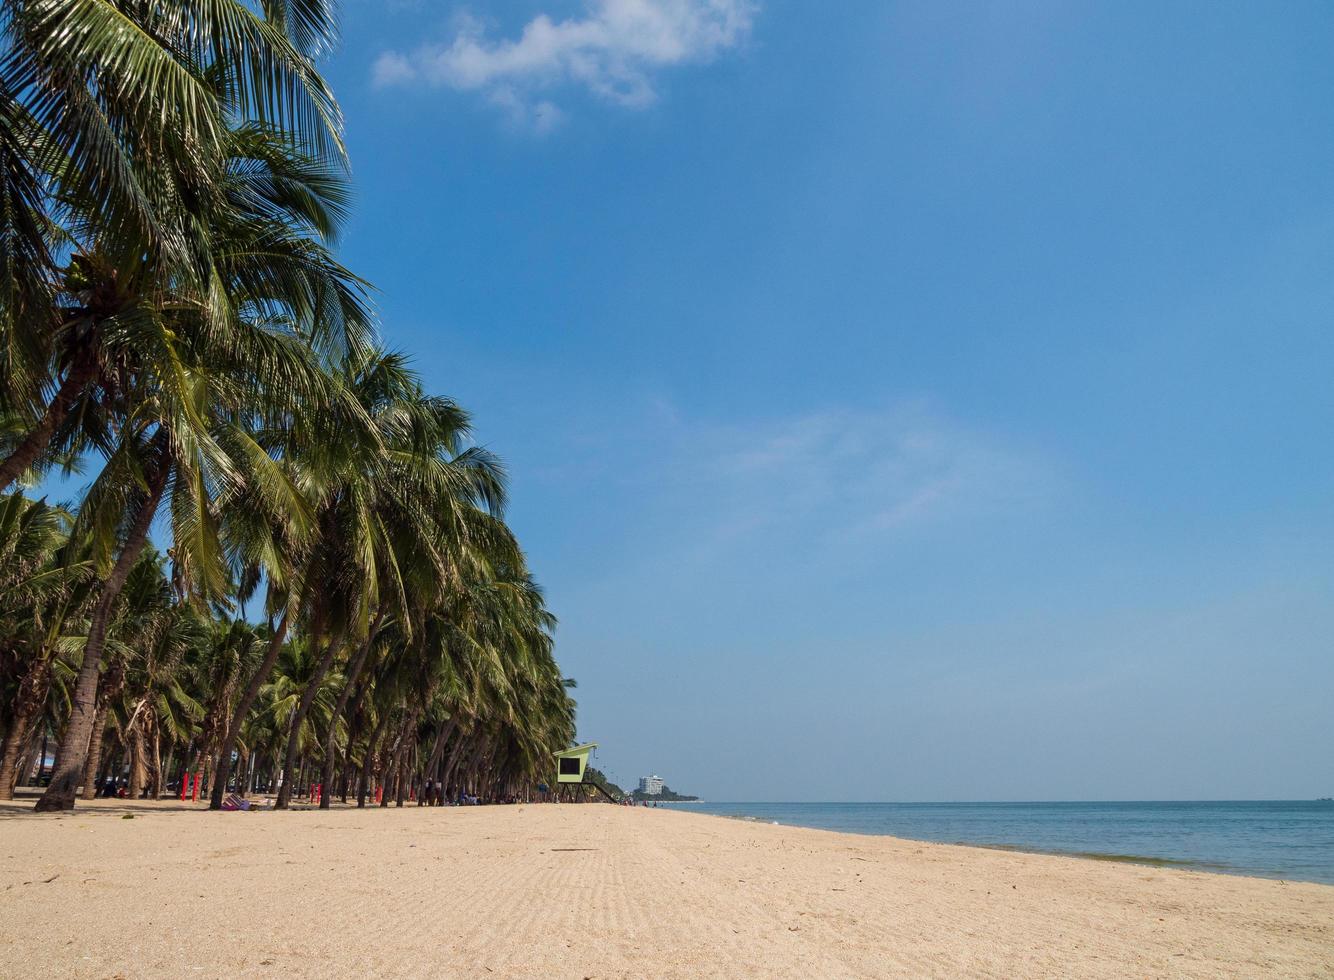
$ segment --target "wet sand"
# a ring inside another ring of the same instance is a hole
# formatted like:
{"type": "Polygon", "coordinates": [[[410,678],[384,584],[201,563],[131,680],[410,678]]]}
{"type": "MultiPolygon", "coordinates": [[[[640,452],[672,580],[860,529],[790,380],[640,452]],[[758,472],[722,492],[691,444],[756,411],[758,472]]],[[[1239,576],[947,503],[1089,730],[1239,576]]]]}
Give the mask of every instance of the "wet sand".
{"type": "Polygon", "coordinates": [[[1334,977],[1334,887],[914,842],[751,823],[679,811],[588,805],[217,813],[172,803],[97,801],[60,817],[33,815],[23,801],[0,805],[0,976],[152,977],[207,976],[786,977],[1334,977]]]}

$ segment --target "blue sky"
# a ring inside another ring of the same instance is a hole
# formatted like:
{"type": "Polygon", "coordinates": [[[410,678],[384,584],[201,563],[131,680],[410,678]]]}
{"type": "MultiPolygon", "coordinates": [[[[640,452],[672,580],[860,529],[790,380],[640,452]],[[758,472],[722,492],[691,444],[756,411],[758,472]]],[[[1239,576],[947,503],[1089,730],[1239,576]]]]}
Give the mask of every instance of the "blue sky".
{"type": "Polygon", "coordinates": [[[359,202],[342,254],[378,286],[388,341],[412,352],[430,384],[473,410],[480,437],[513,469],[513,519],[560,620],[559,658],[579,682],[581,736],[601,741],[600,763],[623,783],[649,771],[712,799],[930,800],[1310,797],[1334,792],[1334,573],[1334,385],[1334,59],[1334,11],[1327,4],[804,2],[792,0],[511,0],[505,4],[347,1],[344,46],[328,66],[346,113],[359,202]]]}

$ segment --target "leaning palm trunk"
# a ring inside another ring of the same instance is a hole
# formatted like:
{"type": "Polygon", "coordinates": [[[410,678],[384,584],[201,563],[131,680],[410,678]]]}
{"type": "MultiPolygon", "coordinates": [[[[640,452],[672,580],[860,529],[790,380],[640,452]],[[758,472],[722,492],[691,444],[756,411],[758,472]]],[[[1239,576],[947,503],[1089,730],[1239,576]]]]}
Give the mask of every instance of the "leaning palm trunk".
{"type": "Polygon", "coordinates": [[[136,726],[131,733],[131,748],[130,781],[128,794],[131,799],[141,799],[146,797],[148,780],[145,748],[143,734],[141,726],[136,726]]]}
{"type": "Polygon", "coordinates": [[[0,493],[4,490],[35,463],[49,445],[56,430],[66,417],[78,397],[97,372],[97,360],[89,353],[85,353],[69,368],[55,395],[38,422],[0,465],[0,493]]]}
{"type": "Polygon", "coordinates": [[[163,771],[161,753],[161,743],[159,726],[155,723],[153,727],[151,743],[152,747],[151,770],[151,798],[160,800],[163,790],[163,771]]]}
{"type": "MultiPolygon", "coordinates": [[[[455,725],[452,719],[447,723],[442,723],[439,728],[425,767],[423,771],[425,778],[435,782],[435,771],[440,762],[444,747],[450,733],[455,725]]],[[[434,805],[434,799],[428,800],[425,788],[425,783],[423,783],[423,791],[418,801],[423,805],[434,805]]]]}
{"type": "Polygon", "coordinates": [[[452,791],[455,772],[469,739],[466,734],[461,734],[455,742],[441,776],[443,799],[447,800],[455,795],[452,791]]]}
{"type": "MultiPolygon", "coordinates": [[[[149,492],[134,520],[120,555],[102,589],[102,594],[91,616],[83,658],[73,694],[70,716],[59,748],[57,765],[47,789],[36,805],[38,812],[73,809],[92,733],[101,663],[110,616],[116,599],[147,542],[147,533],[166,487],[169,465],[163,460],[150,478],[149,492]]],[[[166,433],[163,429],[155,440],[165,445],[166,433]]]]}
{"type": "Polygon", "coordinates": [[[97,706],[94,717],[88,753],[84,768],[82,798],[86,800],[95,799],[98,787],[98,775],[105,735],[107,710],[110,701],[119,694],[124,681],[125,663],[124,658],[117,658],[99,682],[97,706]]]}
{"type": "Polygon", "coordinates": [[[107,707],[104,700],[98,706],[95,712],[92,729],[93,729],[83,773],[81,799],[91,800],[96,797],[98,786],[97,777],[102,760],[102,750],[105,737],[107,707]]]}
{"type": "Polygon", "coordinates": [[[3,748],[3,756],[0,756],[0,800],[9,800],[13,798],[13,792],[20,774],[28,767],[30,760],[24,749],[31,740],[31,731],[32,717],[25,719],[15,719],[6,737],[3,748]]]}
{"type": "MultiPolygon", "coordinates": [[[[355,740],[350,730],[346,755],[346,767],[348,771],[342,788],[341,801],[346,804],[349,791],[349,786],[352,782],[353,776],[361,772],[361,766],[352,764],[351,746],[355,740]]],[[[373,688],[372,682],[361,686],[356,692],[350,706],[346,711],[349,720],[356,719],[367,692],[373,688]]],[[[378,734],[374,734],[371,739],[377,738],[378,734]]],[[[371,747],[368,741],[368,752],[371,747]]]]}
{"type": "Polygon", "coordinates": [[[0,799],[11,799],[18,774],[20,757],[31,732],[32,724],[46,700],[50,679],[50,657],[41,655],[31,666],[20,685],[16,699],[14,713],[0,753],[0,799]]]}
{"type": "MultiPolygon", "coordinates": [[[[249,769],[253,759],[253,754],[248,752],[238,752],[239,771],[237,782],[237,793],[243,797],[247,796],[249,791],[249,779],[248,777],[249,769]]],[[[215,787],[217,781],[215,776],[215,787]]],[[[222,791],[225,793],[225,786],[222,791]]]]}
{"type": "Polygon", "coordinates": [[[322,788],[319,805],[320,809],[330,809],[337,756],[336,733],[339,719],[350,697],[373,644],[384,614],[381,610],[377,615],[349,670],[345,683],[330,717],[329,725],[325,740],[321,780],[322,788]]]}
{"type": "Polygon", "coordinates": [[[232,765],[232,755],[244,722],[263,685],[272,671],[281,653],[289,622],[289,613],[285,611],[274,633],[264,660],[255,672],[237,704],[225,734],[216,760],[215,771],[210,798],[210,810],[221,810],[232,765]]]}
{"type": "Polygon", "coordinates": [[[398,748],[401,743],[402,734],[386,746],[381,753],[380,774],[380,797],[379,806],[383,808],[388,807],[391,801],[396,773],[395,765],[398,758],[398,748]]]}
{"type": "Polygon", "coordinates": [[[404,755],[409,735],[415,724],[414,717],[410,715],[405,719],[403,728],[398,737],[386,751],[385,755],[383,788],[380,807],[388,807],[396,795],[401,779],[404,755]]]}
{"type": "Polygon", "coordinates": [[[473,750],[468,756],[467,761],[463,767],[460,781],[464,788],[470,791],[472,795],[479,795],[477,791],[479,786],[478,772],[480,763],[487,750],[487,739],[484,734],[478,740],[473,750]]]}
{"type": "Polygon", "coordinates": [[[373,732],[368,740],[363,759],[357,790],[357,805],[360,809],[365,806],[371,778],[374,766],[374,761],[377,748],[387,729],[391,712],[385,711],[373,732]]]}
{"type": "Polygon", "coordinates": [[[397,771],[396,806],[402,808],[405,797],[410,790],[415,762],[416,741],[414,737],[417,723],[418,714],[414,712],[410,717],[400,744],[397,771]]]}
{"type": "Polygon", "coordinates": [[[290,801],[294,781],[292,777],[297,755],[301,727],[324,679],[327,674],[342,643],[341,637],[329,641],[325,652],[308,683],[290,721],[284,768],[285,777],[275,804],[276,809],[286,808],[290,801]]]}

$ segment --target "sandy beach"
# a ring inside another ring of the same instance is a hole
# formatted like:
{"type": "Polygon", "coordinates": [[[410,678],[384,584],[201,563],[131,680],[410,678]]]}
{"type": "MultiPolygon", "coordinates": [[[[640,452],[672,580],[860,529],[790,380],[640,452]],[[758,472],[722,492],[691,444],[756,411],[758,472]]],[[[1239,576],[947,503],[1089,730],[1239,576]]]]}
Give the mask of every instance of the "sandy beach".
{"type": "Polygon", "coordinates": [[[737,977],[1334,976],[1334,887],[831,833],[672,811],[589,805],[226,813],[198,812],[174,803],[99,801],[60,817],[31,815],[23,803],[0,805],[0,975],[81,977],[262,976],[737,977]]]}

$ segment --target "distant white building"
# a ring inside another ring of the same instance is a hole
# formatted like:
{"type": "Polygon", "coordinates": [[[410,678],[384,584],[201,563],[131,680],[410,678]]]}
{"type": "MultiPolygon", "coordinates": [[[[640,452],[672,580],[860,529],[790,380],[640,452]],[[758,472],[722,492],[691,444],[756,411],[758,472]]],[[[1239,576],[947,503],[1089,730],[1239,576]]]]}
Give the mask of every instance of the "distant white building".
{"type": "Polygon", "coordinates": [[[646,795],[661,795],[664,785],[664,781],[660,776],[654,775],[639,778],[639,793],[646,795]]]}

